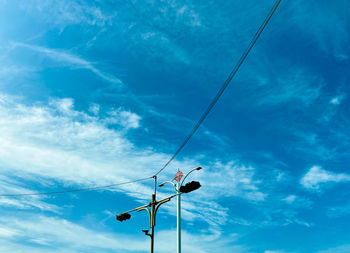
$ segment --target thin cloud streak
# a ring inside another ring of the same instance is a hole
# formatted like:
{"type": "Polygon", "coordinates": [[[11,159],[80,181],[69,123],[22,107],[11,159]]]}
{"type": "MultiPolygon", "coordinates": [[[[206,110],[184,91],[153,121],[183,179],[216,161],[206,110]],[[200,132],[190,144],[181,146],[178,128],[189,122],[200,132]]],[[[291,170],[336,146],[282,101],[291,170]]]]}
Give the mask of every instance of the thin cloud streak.
{"type": "Polygon", "coordinates": [[[52,59],[58,62],[63,62],[75,67],[88,70],[95,74],[102,79],[108,82],[113,84],[122,85],[122,81],[114,76],[103,72],[97,68],[90,62],[76,55],[60,50],[34,45],[23,43],[18,42],[14,42],[13,45],[15,47],[20,47],[28,49],[44,55],[47,57],[52,59]]]}

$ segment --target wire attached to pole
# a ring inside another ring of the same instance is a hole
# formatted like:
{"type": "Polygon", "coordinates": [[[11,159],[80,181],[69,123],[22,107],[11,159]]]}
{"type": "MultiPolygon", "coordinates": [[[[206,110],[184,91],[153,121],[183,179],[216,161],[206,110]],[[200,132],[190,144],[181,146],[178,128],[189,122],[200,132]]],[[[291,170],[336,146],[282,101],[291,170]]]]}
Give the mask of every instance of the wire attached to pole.
{"type": "Polygon", "coordinates": [[[157,175],[161,173],[175,158],[181,151],[198,129],[202,123],[206,118],[221,96],[245,60],[258,39],[265,28],[278,7],[281,1],[282,0],[277,0],[266,18],[255,34],[248,47],[242,55],[241,57],[222,86],[221,87],[212,101],[202,115],[190,133],[183,142],[173,155],[158,172],[151,177],[143,178],[131,181],[108,185],[102,186],[69,190],[59,191],[46,192],[32,193],[8,194],[0,194],[0,197],[14,197],[27,196],[48,195],[78,192],[95,190],[109,188],[122,185],[148,180],[152,178],[155,180],[155,192],[156,194],[157,175]]]}
{"type": "Polygon", "coordinates": [[[282,0],[277,0],[262,24],[258,30],[255,34],[248,47],[242,55],[241,57],[222,86],[221,87],[212,101],[202,115],[190,133],[183,142],[173,155],[159,171],[154,175],[157,175],[161,173],[174,159],[181,151],[195,133],[206,118],[221,96],[241,66],[245,60],[258,39],[268,23],[278,7],[281,1],[282,0]]]}
{"type": "Polygon", "coordinates": [[[151,179],[152,177],[149,177],[140,179],[130,181],[114,184],[109,185],[101,186],[86,188],[76,189],[60,191],[43,192],[35,193],[30,193],[10,194],[0,194],[0,197],[12,197],[29,196],[48,195],[61,194],[65,193],[69,193],[78,192],[95,190],[109,188],[117,186],[119,186],[134,183],[151,179]]]}

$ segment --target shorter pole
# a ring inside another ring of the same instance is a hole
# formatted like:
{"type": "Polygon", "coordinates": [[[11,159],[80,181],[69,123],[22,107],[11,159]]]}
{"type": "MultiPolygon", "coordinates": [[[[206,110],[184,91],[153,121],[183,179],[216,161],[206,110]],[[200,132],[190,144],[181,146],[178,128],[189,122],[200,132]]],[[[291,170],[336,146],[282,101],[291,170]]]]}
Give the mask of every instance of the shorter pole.
{"type": "Polygon", "coordinates": [[[128,218],[123,217],[124,215],[134,211],[139,211],[137,212],[144,210],[148,212],[150,225],[151,233],[147,233],[150,231],[146,230],[143,230],[147,236],[149,236],[151,240],[150,248],[150,252],[153,253],[154,251],[154,239],[155,237],[154,232],[154,228],[156,224],[156,215],[157,211],[161,205],[171,200],[171,199],[179,194],[175,194],[161,200],[157,201],[156,199],[156,195],[152,193],[152,199],[150,203],[136,208],[128,211],[124,213],[117,215],[116,216],[117,220],[122,221],[130,218],[130,214],[128,218]],[[122,216],[122,218],[119,217],[122,216]]]}
{"type": "Polygon", "coordinates": [[[150,245],[150,252],[153,253],[154,251],[154,235],[155,217],[155,203],[156,201],[155,194],[152,194],[151,208],[150,219],[150,226],[151,230],[150,237],[151,244],[150,245]]]}
{"type": "MultiPolygon", "coordinates": [[[[179,195],[177,197],[177,253],[181,253],[181,198],[180,200],[181,196],[179,195]]],[[[179,183],[178,185],[177,192],[179,193],[179,183]]]]}

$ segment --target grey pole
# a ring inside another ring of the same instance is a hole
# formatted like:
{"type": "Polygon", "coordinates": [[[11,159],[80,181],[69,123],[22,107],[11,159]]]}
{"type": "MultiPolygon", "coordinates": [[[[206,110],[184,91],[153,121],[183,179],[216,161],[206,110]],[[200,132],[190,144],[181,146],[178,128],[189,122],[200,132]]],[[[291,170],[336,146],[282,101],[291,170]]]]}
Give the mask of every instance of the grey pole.
{"type": "Polygon", "coordinates": [[[154,194],[152,194],[152,198],[151,211],[151,233],[150,237],[151,241],[151,251],[149,252],[153,253],[154,251],[154,234],[155,218],[155,211],[156,199],[156,195],[154,194]]]}
{"type": "Polygon", "coordinates": [[[154,237],[155,239],[154,232],[154,228],[156,224],[156,214],[160,206],[165,203],[171,200],[171,199],[179,194],[175,194],[163,199],[159,201],[156,200],[156,195],[152,193],[152,199],[150,203],[143,206],[141,206],[118,215],[116,215],[117,220],[122,221],[129,219],[130,219],[130,214],[129,217],[125,217],[125,215],[131,213],[129,212],[137,211],[139,212],[143,210],[147,211],[149,215],[149,221],[150,225],[151,233],[149,233],[149,230],[142,230],[145,234],[145,235],[149,236],[151,241],[150,246],[150,252],[153,253],[154,251],[154,237]]]}
{"type": "MultiPolygon", "coordinates": [[[[177,197],[177,253],[181,253],[181,197],[179,194],[177,197]]],[[[179,192],[179,185],[178,183],[177,192],[178,194],[179,192]]]]}
{"type": "Polygon", "coordinates": [[[187,177],[190,174],[194,171],[197,170],[201,170],[202,168],[203,167],[198,167],[194,169],[193,169],[185,175],[185,176],[182,181],[177,184],[176,184],[171,181],[166,181],[159,185],[159,186],[163,186],[165,183],[169,183],[173,185],[178,195],[177,196],[177,253],[181,253],[181,203],[180,188],[187,177]]]}

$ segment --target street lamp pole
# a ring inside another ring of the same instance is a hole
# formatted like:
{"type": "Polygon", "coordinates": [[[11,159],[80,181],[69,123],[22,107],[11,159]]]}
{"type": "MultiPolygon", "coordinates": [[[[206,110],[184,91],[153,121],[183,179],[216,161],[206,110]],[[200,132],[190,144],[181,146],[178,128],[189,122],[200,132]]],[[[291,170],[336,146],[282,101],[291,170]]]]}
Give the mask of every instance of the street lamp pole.
{"type": "Polygon", "coordinates": [[[180,181],[176,184],[171,181],[166,181],[159,185],[161,188],[164,184],[168,183],[172,184],[174,187],[177,194],[177,253],[181,253],[181,196],[180,192],[181,193],[180,189],[188,175],[192,173],[194,171],[203,169],[201,168],[203,167],[198,167],[194,169],[193,169],[185,175],[185,177],[180,181]]]}
{"type": "MultiPolygon", "coordinates": [[[[201,187],[200,183],[196,181],[189,182],[183,187],[182,184],[186,178],[192,171],[201,169],[201,167],[197,167],[199,168],[194,169],[187,173],[184,179],[176,185],[174,182],[167,181],[175,186],[176,194],[170,196],[159,201],[156,200],[156,196],[157,176],[152,177],[155,179],[155,184],[154,193],[152,194],[152,198],[150,203],[136,208],[120,214],[116,215],[116,219],[121,222],[127,220],[131,218],[130,212],[136,211],[140,211],[145,210],[149,214],[149,218],[151,233],[149,233],[149,230],[142,230],[145,234],[145,235],[149,236],[151,240],[150,251],[152,253],[154,252],[154,229],[156,222],[156,214],[160,206],[165,203],[169,201],[176,196],[178,197],[178,242],[181,247],[181,240],[180,221],[180,200],[179,196],[183,193],[188,193],[193,191],[201,187]]],[[[167,182],[165,182],[158,186],[162,186],[167,182]]],[[[178,252],[181,252],[181,248],[178,249],[178,252]]]]}
{"type": "MultiPolygon", "coordinates": [[[[177,197],[177,253],[181,253],[181,197],[179,194],[177,197]]],[[[179,185],[178,183],[177,192],[178,194],[179,192],[179,185]]]]}
{"type": "Polygon", "coordinates": [[[129,213],[134,211],[138,211],[139,212],[145,210],[149,215],[149,221],[151,232],[150,234],[148,230],[142,230],[145,234],[146,235],[150,237],[150,253],[154,253],[154,228],[156,224],[156,214],[160,206],[165,203],[171,200],[171,198],[172,198],[178,195],[177,194],[170,196],[159,201],[156,200],[156,195],[152,193],[152,199],[150,203],[136,208],[123,213],[118,215],[116,215],[116,219],[122,222],[122,221],[130,219],[131,215],[129,213]]]}

